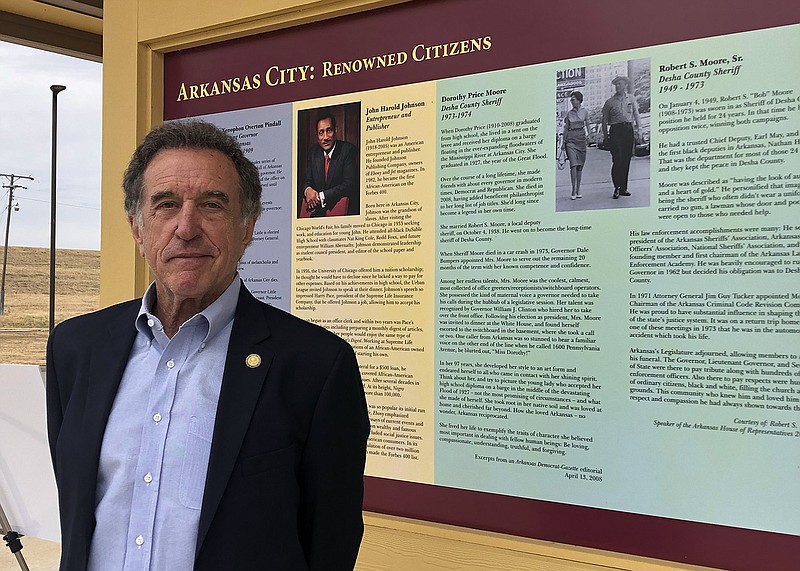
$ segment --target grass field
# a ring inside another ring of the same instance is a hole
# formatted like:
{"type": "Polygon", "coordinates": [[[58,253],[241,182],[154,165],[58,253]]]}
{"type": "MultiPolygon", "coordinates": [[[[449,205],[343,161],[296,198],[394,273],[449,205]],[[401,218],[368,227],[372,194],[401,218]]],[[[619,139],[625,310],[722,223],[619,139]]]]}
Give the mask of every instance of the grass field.
{"type": "MultiPolygon", "coordinates": [[[[49,323],[49,250],[45,248],[13,247],[9,247],[6,279],[4,315],[0,315],[0,363],[44,365],[49,323]]],[[[56,263],[56,294],[55,315],[56,323],[70,317],[97,309],[99,297],[99,251],[73,250],[57,250],[56,263]]],[[[0,271],[2,267],[2,257],[0,257],[0,271]]],[[[0,246],[0,256],[4,252],[0,246]]]]}

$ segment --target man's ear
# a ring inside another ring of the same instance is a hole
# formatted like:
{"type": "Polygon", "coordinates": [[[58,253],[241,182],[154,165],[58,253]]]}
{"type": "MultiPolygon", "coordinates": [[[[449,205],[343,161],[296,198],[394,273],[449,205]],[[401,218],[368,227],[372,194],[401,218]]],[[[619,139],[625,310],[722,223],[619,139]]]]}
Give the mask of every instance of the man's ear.
{"type": "Polygon", "coordinates": [[[140,255],[144,256],[143,238],[142,237],[141,230],[134,216],[128,216],[128,220],[131,227],[131,232],[134,239],[137,245],[138,250],[140,255]]]}
{"type": "Polygon", "coordinates": [[[246,248],[251,242],[253,237],[254,231],[254,227],[257,220],[256,217],[251,217],[246,223],[245,231],[245,235],[243,241],[243,248],[246,248]]]}

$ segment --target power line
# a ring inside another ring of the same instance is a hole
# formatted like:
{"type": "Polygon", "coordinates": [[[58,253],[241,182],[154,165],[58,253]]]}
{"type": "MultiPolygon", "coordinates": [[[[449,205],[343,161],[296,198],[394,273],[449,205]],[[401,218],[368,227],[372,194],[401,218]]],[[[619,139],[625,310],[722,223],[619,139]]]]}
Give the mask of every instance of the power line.
{"type": "MultiPolygon", "coordinates": [[[[65,202],[57,201],[57,205],[71,207],[95,210],[100,211],[101,207],[97,206],[93,206],[69,203],[65,202]]],[[[24,201],[31,201],[48,204],[50,203],[50,200],[34,198],[29,196],[16,196],[17,201],[21,200],[24,201]]],[[[0,218],[6,211],[7,207],[8,206],[4,205],[0,213],[0,218]]],[[[5,204],[5,198],[3,199],[3,204],[5,204]]]]}
{"type": "MultiPolygon", "coordinates": [[[[62,206],[66,206],[71,207],[88,209],[97,210],[101,210],[101,208],[92,206],[73,204],[57,201],[57,205],[62,206]]],[[[32,201],[49,204],[51,202],[48,200],[39,199],[28,197],[19,197],[20,199],[28,201],[32,201]]]]}

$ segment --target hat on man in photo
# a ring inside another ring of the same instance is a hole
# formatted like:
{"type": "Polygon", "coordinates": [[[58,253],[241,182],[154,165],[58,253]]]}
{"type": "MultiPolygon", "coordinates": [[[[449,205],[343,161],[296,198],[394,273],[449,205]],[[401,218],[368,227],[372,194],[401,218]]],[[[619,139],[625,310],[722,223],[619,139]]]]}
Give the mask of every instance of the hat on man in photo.
{"type": "Polygon", "coordinates": [[[611,84],[615,85],[619,82],[625,82],[627,86],[628,83],[629,85],[629,80],[627,76],[617,76],[612,80],[611,84]]]}

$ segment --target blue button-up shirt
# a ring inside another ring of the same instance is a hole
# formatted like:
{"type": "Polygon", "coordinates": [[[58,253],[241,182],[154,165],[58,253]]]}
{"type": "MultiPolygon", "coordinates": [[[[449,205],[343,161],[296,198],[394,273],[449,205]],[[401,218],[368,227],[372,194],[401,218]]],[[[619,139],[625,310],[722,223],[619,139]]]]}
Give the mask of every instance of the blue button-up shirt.
{"type": "Polygon", "coordinates": [[[222,376],[241,282],[237,276],[224,293],[207,308],[185,322],[171,339],[167,337],[159,320],[151,312],[156,294],[154,284],[148,288],[135,324],[138,332],[107,423],[101,450],[96,498],[96,527],[91,544],[88,571],[192,570],[194,560],[198,525],[222,376]]]}

